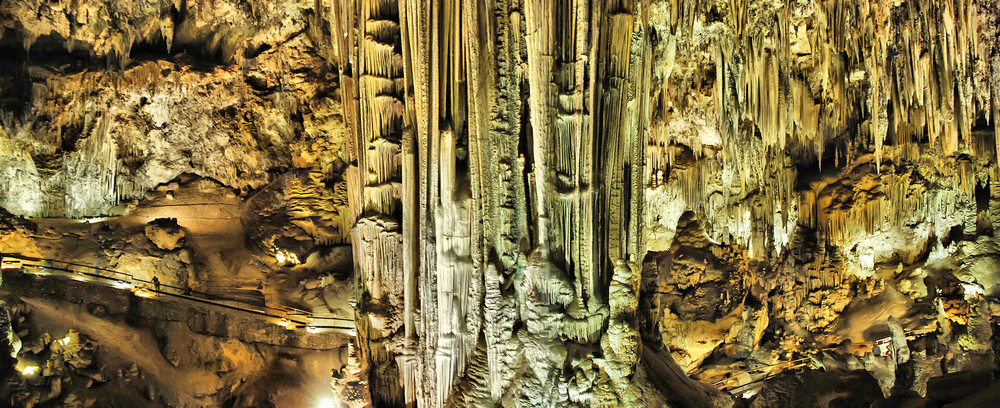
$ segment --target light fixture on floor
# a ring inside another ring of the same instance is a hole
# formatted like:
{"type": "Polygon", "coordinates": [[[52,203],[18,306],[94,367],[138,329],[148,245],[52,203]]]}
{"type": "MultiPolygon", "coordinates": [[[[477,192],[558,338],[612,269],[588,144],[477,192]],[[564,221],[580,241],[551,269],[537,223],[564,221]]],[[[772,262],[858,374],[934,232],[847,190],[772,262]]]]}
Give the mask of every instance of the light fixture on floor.
{"type": "Polygon", "coordinates": [[[276,248],[275,251],[275,258],[278,263],[279,264],[283,265],[287,264],[298,265],[300,262],[296,254],[288,251],[281,250],[276,248]]]}

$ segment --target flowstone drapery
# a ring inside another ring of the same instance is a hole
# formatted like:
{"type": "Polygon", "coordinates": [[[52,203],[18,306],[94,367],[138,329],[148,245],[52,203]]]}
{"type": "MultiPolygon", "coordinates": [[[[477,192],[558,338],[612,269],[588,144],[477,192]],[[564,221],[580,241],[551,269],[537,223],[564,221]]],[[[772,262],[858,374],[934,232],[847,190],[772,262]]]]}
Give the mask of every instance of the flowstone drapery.
{"type": "MultiPolygon", "coordinates": [[[[754,369],[810,357],[838,368],[802,379],[810,384],[853,384],[877,376],[876,393],[898,378],[883,364],[866,377],[838,372],[864,368],[840,342],[871,342],[893,314],[902,329],[934,334],[937,347],[912,347],[913,382],[899,386],[927,396],[929,377],[985,367],[992,358],[993,331],[1000,229],[1000,127],[1000,7],[995,0],[298,0],[76,1],[6,0],[0,10],[0,50],[17,57],[0,61],[0,205],[15,216],[70,218],[49,223],[88,229],[86,263],[94,253],[198,288],[267,278],[248,288],[313,307],[347,311],[356,300],[358,378],[366,377],[375,406],[693,406],[732,403],[717,387],[754,369]],[[180,217],[190,244],[219,244],[208,257],[169,245],[146,248],[169,262],[151,263],[121,242],[137,242],[100,223],[150,219],[180,217]],[[354,275],[344,270],[351,251],[354,275]]],[[[781,391],[760,393],[781,406],[781,391]]]]}
{"type": "MultiPolygon", "coordinates": [[[[743,250],[726,248],[725,265],[740,265],[743,296],[759,277],[747,269],[749,259],[777,256],[812,233],[821,245],[854,250],[821,257],[863,277],[875,264],[893,257],[871,239],[897,240],[897,226],[921,224],[918,234],[945,236],[950,227],[975,218],[973,186],[991,181],[994,134],[983,127],[997,116],[996,17],[990,2],[809,2],[741,1],[690,2],[410,1],[336,3],[342,50],[355,50],[342,63],[344,99],[357,101],[354,119],[358,220],[355,233],[360,299],[359,320],[372,322],[363,331],[376,399],[422,406],[508,403],[532,405],[637,403],[655,396],[634,381],[642,346],[639,326],[651,309],[639,307],[642,287],[647,252],[669,250],[682,214],[693,210],[710,245],[735,245],[743,250]],[[931,174],[954,188],[937,188],[922,181],[931,174]],[[946,161],[935,164],[917,159],[936,155],[946,161]]],[[[674,354],[693,369],[717,347],[751,352],[769,322],[767,308],[732,298],[732,321],[745,325],[731,336],[722,333],[696,357],[674,354]]],[[[658,322],[665,346],[679,340],[668,334],[690,324],[658,322]]],[[[851,279],[814,285],[833,290],[851,279]]],[[[780,309],[798,310],[807,299],[799,300],[780,309]]]]}
{"type": "Polygon", "coordinates": [[[601,346],[609,320],[616,332],[634,330],[630,312],[609,310],[609,288],[618,263],[636,283],[645,248],[641,224],[643,219],[646,128],[649,112],[649,35],[640,4],[616,3],[594,7],[585,1],[568,4],[534,1],[525,3],[413,2],[347,5],[340,10],[360,10],[347,30],[345,49],[357,50],[345,63],[358,73],[344,82],[345,99],[357,99],[356,152],[359,186],[353,195],[363,209],[353,236],[358,258],[360,320],[374,322],[360,334],[373,370],[373,396],[386,402],[441,406],[457,401],[495,403],[515,388],[533,404],[547,405],[570,399],[566,384],[577,375],[590,380],[575,387],[573,400],[587,402],[601,383],[611,401],[627,386],[637,350],[613,340],[614,356],[602,357],[601,346]],[[390,72],[370,72],[377,63],[390,72]]]}

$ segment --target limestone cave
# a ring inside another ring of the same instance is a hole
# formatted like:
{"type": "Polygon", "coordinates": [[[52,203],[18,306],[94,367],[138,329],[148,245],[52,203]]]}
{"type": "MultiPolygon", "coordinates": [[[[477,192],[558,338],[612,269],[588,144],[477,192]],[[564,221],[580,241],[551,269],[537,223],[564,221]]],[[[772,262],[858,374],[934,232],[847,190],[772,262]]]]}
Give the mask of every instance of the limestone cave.
{"type": "Polygon", "coordinates": [[[0,407],[506,408],[609,407],[761,408],[766,407],[1000,407],[1000,0],[0,0],[0,407]]]}

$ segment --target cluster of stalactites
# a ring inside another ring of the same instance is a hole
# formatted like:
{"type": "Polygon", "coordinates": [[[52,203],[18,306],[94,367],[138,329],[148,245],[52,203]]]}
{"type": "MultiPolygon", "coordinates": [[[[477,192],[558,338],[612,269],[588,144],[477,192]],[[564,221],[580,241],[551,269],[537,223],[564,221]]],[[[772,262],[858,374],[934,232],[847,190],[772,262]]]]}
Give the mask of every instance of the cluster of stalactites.
{"type": "MultiPolygon", "coordinates": [[[[46,76],[44,86],[34,87],[32,98],[40,109],[37,114],[48,114],[48,122],[34,120],[22,123],[8,116],[0,126],[6,129],[0,142],[7,147],[0,154],[10,176],[0,182],[10,194],[2,196],[2,205],[18,215],[84,217],[113,214],[120,203],[142,197],[163,180],[149,177],[144,167],[136,168],[128,160],[149,156],[150,147],[146,139],[134,137],[127,131],[129,123],[122,121],[123,109],[127,112],[140,97],[154,99],[187,79],[171,62],[147,61],[114,75],[101,72],[84,72],[60,76],[46,76]],[[34,159],[57,153],[63,157],[58,167],[34,159]],[[25,135],[38,132],[46,143],[34,143],[25,135]],[[20,185],[33,185],[30,192],[20,185]],[[39,129],[38,124],[48,125],[39,129]]],[[[216,166],[203,169],[204,175],[231,185],[238,184],[240,168],[265,168],[253,154],[238,158],[244,163],[232,161],[232,165],[216,166]]],[[[240,97],[246,92],[240,81],[231,87],[209,99],[240,97]]],[[[153,118],[153,127],[165,127],[170,124],[167,118],[153,118]]],[[[187,96],[187,88],[182,87],[178,93],[187,96]]]]}
{"type": "MultiPolygon", "coordinates": [[[[0,39],[7,31],[16,32],[21,38],[23,48],[27,52],[40,43],[39,39],[50,37],[61,41],[67,53],[79,55],[84,54],[93,59],[104,59],[110,69],[121,69],[130,65],[134,47],[162,47],[159,51],[169,55],[179,47],[186,47],[207,56],[214,56],[224,63],[236,63],[242,66],[253,56],[247,51],[247,40],[252,40],[253,31],[247,22],[260,22],[253,2],[247,2],[249,10],[237,12],[218,4],[214,10],[200,9],[197,5],[175,0],[146,1],[138,10],[133,9],[127,18],[119,14],[124,11],[115,9],[116,5],[97,2],[74,2],[62,0],[33,5],[29,2],[16,2],[1,16],[12,22],[22,23],[17,30],[0,30],[0,39]],[[38,21],[18,21],[26,16],[34,16],[37,11],[38,21]],[[204,21],[207,19],[218,18],[218,21],[204,21]]],[[[252,48],[260,44],[249,44],[252,48]]]]}
{"type": "Polygon", "coordinates": [[[752,124],[751,132],[759,132],[763,148],[784,149],[790,139],[802,145],[812,145],[819,159],[828,141],[845,133],[849,137],[869,136],[877,167],[881,164],[882,148],[892,134],[897,145],[926,139],[945,156],[971,144],[973,126],[977,118],[990,119],[994,81],[999,74],[990,68],[990,57],[996,48],[995,29],[988,26],[996,11],[968,0],[931,1],[917,0],[893,5],[867,1],[829,2],[773,7],[750,1],[742,5],[756,10],[749,22],[741,11],[727,14],[727,23],[733,31],[715,41],[716,83],[716,108],[724,143],[731,153],[746,146],[733,146],[745,120],[752,124]]]}
{"type": "MultiPolygon", "coordinates": [[[[721,138],[719,164],[698,162],[675,168],[683,197],[691,208],[729,225],[713,236],[734,238],[756,248],[768,241],[753,234],[774,232],[772,244],[787,242],[789,215],[823,231],[831,241],[848,240],[847,225],[861,225],[869,233],[913,215],[914,211],[932,218],[932,211],[954,207],[971,197],[970,183],[955,181],[962,198],[939,198],[941,204],[919,203],[890,176],[877,198],[829,209],[815,198],[821,191],[796,192],[797,169],[788,157],[789,148],[811,147],[821,171],[826,148],[835,146],[833,165],[841,166],[871,151],[874,173],[882,172],[885,154],[904,160],[928,152],[943,158],[962,151],[993,161],[996,155],[986,132],[974,130],[977,120],[996,121],[1000,104],[1000,60],[997,56],[997,5],[967,0],[919,0],[891,3],[862,0],[786,3],[752,0],[731,0],[724,2],[669,2],[665,12],[668,29],[665,76],[683,72],[687,59],[709,54],[714,64],[714,113],[721,138]],[[748,200],[747,193],[759,192],[766,197],[748,200]],[[717,21],[710,21],[709,15],[722,15],[717,21]]],[[[677,150],[671,146],[680,143],[691,149],[696,159],[705,152],[699,139],[682,136],[654,119],[650,141],[650,183],[661,184],[659,168],[672,168],[677,150]]],[[[667,109],[683,107],[692,98],[688,95],[673,95],[674,103],[661,103],[657,118],[678,117],[667,109]]]]}
{"type": "Polygon", "coordinates": [[[144,190],[136,181],[118,179],[121,164],[118,159],[118,145],[110,133],[111,114],[106,111],[87,112],[81,133],[86,136],[82,140],[78,149],[67,153],[61,167],[56,169],[42,169],[30,153],[7,133],[0,135],[0,163],[4,164],[7,175],[0,184],[5,188],[3,206],[18,215],[31,217],[46,216],[59,216],[80,217],[108,213],[109,206],[140,195],[144,190]]]}

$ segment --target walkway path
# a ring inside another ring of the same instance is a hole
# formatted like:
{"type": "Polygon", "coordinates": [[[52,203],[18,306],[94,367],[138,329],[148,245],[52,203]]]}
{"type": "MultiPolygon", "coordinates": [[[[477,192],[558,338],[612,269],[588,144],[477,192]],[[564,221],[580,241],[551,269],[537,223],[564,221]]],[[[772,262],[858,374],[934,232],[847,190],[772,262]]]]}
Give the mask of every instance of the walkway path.
{"type": "Polygon", "coordinates": [[[59,260],[27,257],[22,255],[0,253],[0,269],[7,270],[17,269],[26,274],[45,277],[52,276],[68,278],[78,281],[106,286],[130,291],[138,297],[179,301],[217,307],[228,311],[251,314],[259,318],[290,329],[304,329],[310,333],[338,333],[352,336],[356,335],[353,319],[321,313],[314,313],[292,307],[269,302],[253,302],[220,296],[179,287],[161,284],[137,278],[132,274],[59,260]]]}

